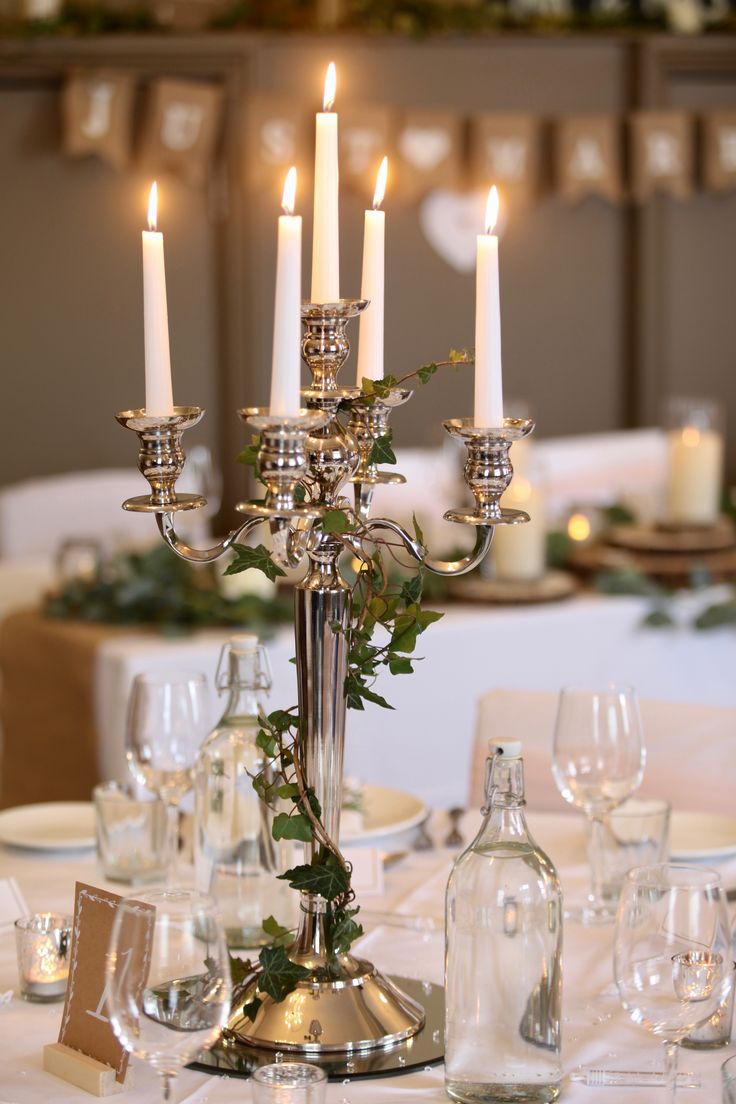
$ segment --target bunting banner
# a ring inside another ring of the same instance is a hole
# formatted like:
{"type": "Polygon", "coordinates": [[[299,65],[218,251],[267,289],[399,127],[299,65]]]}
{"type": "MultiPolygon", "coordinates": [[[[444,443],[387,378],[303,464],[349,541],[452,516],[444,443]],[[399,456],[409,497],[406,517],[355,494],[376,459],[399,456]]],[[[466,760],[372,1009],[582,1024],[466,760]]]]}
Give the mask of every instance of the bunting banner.
{"type": "Polygon", "coordinates": [[[140,154],[142,164],[153,172],[168,171],[177,173],[199,187],[206,181],[220,132],[223,101],[223,91],[219,86],[200,82],[160,79],[150,83],[147,110],[141,141],[140,154]]]}
{"type": "Polygon", "coordinates": [[[134,78],[128,73],[109,70],[73,71],[65,82],[62,94],[62,141],[64,153],[73,157],[95,155],[116,169],[123,169],[130,163],[132,152],[132,128],[136,87],[134,78]]]}
{"type": "Polygon", "coordinates": [[[669,112],[637,112],[630,118],[631,193],[638,203],[646,202],[659,192],[681,200],[689,198],[693,191],[694,161],[694,138],[692,117],[684,112],[673,111],[669,112]]]}
{"type": "Polygon", "coordinates": [[[623,196],[622,177],[622,139],[620,122],[616,117],[608,115],[575,115],[558,121],[555,146],[557,190],[563,199],[575,203],[589,196],[600,196],[612,202],[619,202],[623,196]]]}
{"type": "Polygon", "coordinates": [[[390,113],[388,109],[376,107],[356,108],[347,107],[345,111],[340,113],[339,139],[340,147],[340,182],[366,198],[366,207],[370,206],[377,170],[383,157],[389,151],[390,137],[390,113]]]}
{"type": "Polygon", "coordinates": [[[712,112],[703,119],[703,182],[707,188],[715,192],[723,192],[736,188],[736,110],[712,112]]]}
{"type": "Polygon", "coordinates": [[[307,119],[301,106],[290,98],[256,96],[248,102],[245,113],[246,123],[246,146],[249,166],[256,188],[267,187],[275,189],[275,194],[280,195],[286,173],[292,165],[302,166],[308,163],[307,134],[307,119]]]}
{"type": "Polygon", "coordinates": [[[523,201],[528,201],[534,198],[540,188],[542,160],[541,121],[532,116],[521,114],[485,114],[474,117],[471,121],[471,180],[474,187],[487,188],[489,180],[495,182],[504,193],[523,201]]]}
{"type": "Polygon", "coordinates": [[[396,131],[394,146],[395,171],[392,175],[398,193],[406,200],[417,200],[428,192],[438,188],[454,188],[460,184],[463,161],[463,119],[455,113],[439,111],[413,111],[405,114],[396,131]]]}

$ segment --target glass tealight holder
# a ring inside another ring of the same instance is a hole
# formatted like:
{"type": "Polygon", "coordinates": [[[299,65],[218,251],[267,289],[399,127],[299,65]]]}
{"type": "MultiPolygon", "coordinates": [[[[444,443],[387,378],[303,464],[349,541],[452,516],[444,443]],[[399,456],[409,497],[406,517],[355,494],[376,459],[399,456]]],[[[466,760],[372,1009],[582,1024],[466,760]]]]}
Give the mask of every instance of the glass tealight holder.
{"type": "Polygon", "coordinates": [[[324,1070],[312,1064],[292,1062],[278,1062],[273,1064],[260,1067],[254,1071],[251,1081],[254,1104],[324,1104],[326,1091],[327,1077],[324,1070]]]}
{"type": "Polygon", "coordinates": [[[720,514],[723,474],[724,440],[722,406],[715,400],[707,398],[674,397],[668,400],[666,418],[668,449],[668,469],[667,500],[665,524],[676,528],[709,527],[717,522],[720,514]]]}
{"type": "Polygon", "coordinates": [[[161,799],[153,795],[135,796],[130,786],[111,781],[96,786],[93,792],[95,815],[97,855],[99,868],[106,880],[135,885],[165,880],[170,860],[170,839],[166,806],[161,799]]]}
{"type": "Polygon", "coordinates": [[[20,990],[23,999],[34,1002],[46,1003],[63,1000],[67,986],[72,928],[71,916],[48,912],[21,917],[15,923],[20,990]]]}

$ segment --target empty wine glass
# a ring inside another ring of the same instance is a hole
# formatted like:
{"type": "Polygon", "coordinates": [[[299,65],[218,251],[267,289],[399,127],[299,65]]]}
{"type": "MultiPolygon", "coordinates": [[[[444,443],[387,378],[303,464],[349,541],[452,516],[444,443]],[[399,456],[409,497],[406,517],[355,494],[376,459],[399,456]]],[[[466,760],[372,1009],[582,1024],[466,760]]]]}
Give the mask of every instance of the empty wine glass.
{"type": "Polygon", "coordinates": [[[603,894],[604,873],[602,868],[604,816],[633,793],[641,784],[645,762],[645,752],[637,698],[633,688],[611,685],[598,691],[564,687],[560,694],[555,728],[552,768],[556,784],[565,800],[584,811],[590,822],[591,891],[586,905],[580,910],[567,909],[567,914],[587,924],[614,921],[615,907],[605,901],[603,894]]]}
{"type": "Polygon", "coordinates": [[[175,878],[179,828],[179,804],[186,793],[192,788],[194,768],[197,753],[207,733],[209,720],[207,683],[203,673],[156,673],[135,676],[129,702],[126,753],[130,769],[136,779],[166,803],[169,817],[169,850],[171,866],[170,877],[175,878]]]}
{"type": "Polygon", "coordinates": [[[733,965],[727,909],[718,873],[709,869],[673,864],[662,864],[632,869],[625,878],[618,907],[614,952],[614,975],[622,1003],[634,1022],[642,1024],[665,1044],[665,1078],[670,1101],[675,1101],[678,1045],[683,1038],[714,1015],[733,985],[733,965]]]}
{"type": "Polygon", "coordinates": [[[231,977],[223,924],[213,898],[192,889],[170,888],[144,892],[122,900],[117,910],[111,936],[107,965],[108,1008],[113,1031],[125,1049],[148,1062],[162,1078],[164,1101],[170,1098],[172,1080],[184,1065],[216,1041],[227,1021],[231,1000],[231,977]],[[155,909],[150,925],[140,921],[141,905],[155,909]]]}

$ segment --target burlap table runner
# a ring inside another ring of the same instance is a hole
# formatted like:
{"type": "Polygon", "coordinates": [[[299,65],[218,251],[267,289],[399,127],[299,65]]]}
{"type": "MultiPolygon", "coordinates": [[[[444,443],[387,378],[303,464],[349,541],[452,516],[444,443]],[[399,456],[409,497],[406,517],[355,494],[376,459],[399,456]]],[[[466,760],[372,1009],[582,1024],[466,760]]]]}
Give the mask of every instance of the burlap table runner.
{"type": "Polygon", "coordinates": [[[126,631],[116,627],[47,618],[36,611],[20,611],[0,621],[0,729],[2,733],[2,758],[0,762],[0,807],[52,800],[90,800],[93,787],[98,782],[97,737],[94,712],[95,655],[102,641],[126,631]]]}

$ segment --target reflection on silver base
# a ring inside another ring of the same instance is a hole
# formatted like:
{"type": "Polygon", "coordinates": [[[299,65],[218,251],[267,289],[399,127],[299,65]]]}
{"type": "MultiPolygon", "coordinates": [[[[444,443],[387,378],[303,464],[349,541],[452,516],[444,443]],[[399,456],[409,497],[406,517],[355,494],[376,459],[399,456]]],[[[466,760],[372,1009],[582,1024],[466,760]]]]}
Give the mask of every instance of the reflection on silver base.
{"type": "MultiPolygon", "coordinates": [[[[424,1026],[415,1034],[400,1041],[364,1050],[358,1049],[336,1053],[329,1051],[302,1053],[302,1057],[326,1070],[329,1078],[335,1080],[354,1078],[396,1075],[439,1063],[443,1060],[444,989],[440,986],[411,979],[383,977],[383,981],[400,992],[414,1004],[424,1006],[424,1026]]],[[[256,1067],[274,1062],[274,1048],[261,1047],[237,1040],[220,1042],[210,1050],[200,1054],[191,1067],[208,1073],[247,1078],[256,1067]]],[[[290,1052],[285,1060],[293,1060],[294,1054],[290,1052]]]]}
{"type": "Polygon", "coordinates": [[[530,519],[529,514],[523,511],[504,508],[500,508],[495,515],[486,509],[467,510],[457,509],[448,510],[444,515],[445,520],[465,524],[479,525],[514,524],[527,523],[530,519]]]}
{"type": "MultiPolygon", "coordinates": [[[[167,513],[172,513],[200,508],[206,505],[206,500],[202,495],[186,493],[178,493],[167,504],[165,508],[167,513]]],[[[162,513],[162,508],[160,504],[152,499],[150,495],[133,496],[123,502],[122,507],[127,512],[162,513]]]]}

